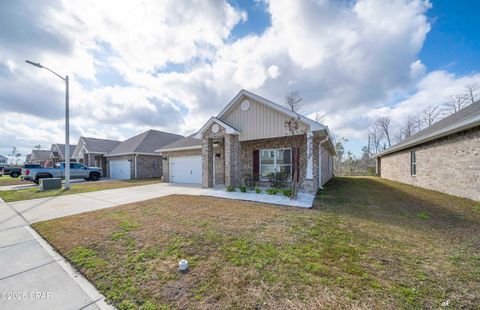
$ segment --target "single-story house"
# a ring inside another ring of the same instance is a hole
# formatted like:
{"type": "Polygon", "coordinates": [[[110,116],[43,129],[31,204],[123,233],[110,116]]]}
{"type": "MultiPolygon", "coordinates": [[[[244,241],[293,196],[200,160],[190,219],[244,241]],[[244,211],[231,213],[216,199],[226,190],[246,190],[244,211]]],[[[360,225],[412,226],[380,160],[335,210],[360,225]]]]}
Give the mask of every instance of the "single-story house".
{"type": "Polygon", "coordinates": [[[87,166],[93,166],[102,168],[103,176],[107,176],[107,168],[106,155],[112,150],[119,144],[121,143],[120,141],[87,137],[80,137],[72,156],[75,160],[75,161],[83,164],[87,166]]]}
{"type": "Polygon", "coordinates": [[[46,166],[51,165],[52,162],[50,158],[52,153],[50,150],[45,150],[34,149],[31,153],[29,158],[28,159],[28,163],[33,164],[39,164],[43,166],[46,166]]]}
{"type": "Polygon", "coordinates": [[[3,165],[7,164],[8,158],[2,155],[0,155],[0,164],[3,165]]]}
{"type": "Polygon", "coordinates": [[[377,175],[384,178],[409,184],[458,196],[480,201],[480,100],[463,109],[435,123],[429,127],[409,137],[377,155],[377,175]]]}
{"type": "Polygon", "coordinates": [[[331,136],[327,127],[304,116],[246,90],[241,90],[225,107],[217,116],[211,118],[193,135],[172,143],[158,150],[163,156],[163,177],[165,182],[180,183],[192,183],[201,184],[204,189],[215,185],[238,186],[244,183],[245,178],[258,177],[261,185],[266,185],[268,176],[274,172],[285,172],[291,179],[298,168],[298,180],[303,191],[314,192],[333,176],[333,158],[335,151],[331,136]],[[293,135],[286,126],[286,122],[293,119],[299,126],[299,130],[293,135]]]}
{"type": "Polygon", "coordinates": [[[162,177],[162,157],[156,150],[166,145],[183,138],[185,136],[154,130],[149,130],[124,141],[118,144],[106,155],[107,161],[108,176],[113,179],[136,179],[162,177]]]}
{"type": "MultiPolygon", "coordinates": [[[[66,157],[65,156],[65,144],[61,144],[55,143],[57,144],[52,144],[51,148],[51,152],[50,159],[54,162],[64,162],[66,157]]],[[[69,147],[70,157],[69,157],[72,163],[73,162],[77,160],[73,157],[74,150],[75,152],[76,145],[70,145],[69,147]]]]}

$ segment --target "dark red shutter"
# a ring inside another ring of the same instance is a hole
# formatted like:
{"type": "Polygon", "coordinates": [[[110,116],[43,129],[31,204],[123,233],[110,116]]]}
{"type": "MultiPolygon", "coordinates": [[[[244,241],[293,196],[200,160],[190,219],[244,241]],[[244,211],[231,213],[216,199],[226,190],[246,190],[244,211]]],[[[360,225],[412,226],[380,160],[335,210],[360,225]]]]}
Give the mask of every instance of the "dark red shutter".
{"type": "Polygon", "coordinates": [[[253,153],[253,169],[252,174],[255,178],[255,176],[259,176],[260,172],[259,157],[259,150],[254,150],[253,153]]]}

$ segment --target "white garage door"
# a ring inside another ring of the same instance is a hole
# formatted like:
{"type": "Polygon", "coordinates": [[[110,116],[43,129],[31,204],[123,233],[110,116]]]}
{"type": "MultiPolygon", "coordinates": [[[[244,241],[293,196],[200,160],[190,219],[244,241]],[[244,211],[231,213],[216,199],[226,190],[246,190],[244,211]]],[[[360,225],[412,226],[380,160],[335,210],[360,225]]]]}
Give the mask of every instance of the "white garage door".
{"type": "Polygon", "coordinates": [[[169,161],[170,169],[170,182],[175,183],[188,183],[201,184],[202,180],[202,156],[188,156],[186,157],[171,157],[169,161]]]}
{"type": "Polygon", "coordinates": [[[109,164],[110,166],[110,178],[115,179],[130,179],[131,177],[131,172],[130,168],[131,164],[128,160],[110,160],[109,164]]]}

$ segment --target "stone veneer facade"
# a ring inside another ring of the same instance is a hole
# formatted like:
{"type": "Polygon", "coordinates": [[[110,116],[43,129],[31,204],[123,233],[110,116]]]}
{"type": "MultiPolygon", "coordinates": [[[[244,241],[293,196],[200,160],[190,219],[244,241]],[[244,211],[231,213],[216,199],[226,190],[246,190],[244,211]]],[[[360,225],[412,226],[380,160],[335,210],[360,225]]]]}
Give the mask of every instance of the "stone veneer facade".
{"type": "MultiPolygon", "coordinates": [[[[257,150],[273,148],[291,148],[292,144],[292,140],[296,139],[300,149],[299,167],[300,175],[299,174],[301,190],[315,193],[319,186],[325,184],[333,175],[333,166],[332,156],[329,151],[322,146],[322,184],[319,184],[319,145],[321,140],[326,137],[318,136],[313,136],[312,157],[312,179],[306,179],[307,159],[307,142],[304,135],[243,141],[238,141],[238,135],[228,134],[222,126],[217,133],[213,133],[210,128],[204,131],[201,148],[190,150],[169,151],[161,153],[165,158],[162,164],[164,181],[169,182],[169,157],[188,156],[202,156],[202,185],[204,188],[219,184],[238,186],[242,184],[245,175],[253,173],[253,151],[257,150]],[[214,168],[213,154],[221,155],[215,157],[215,170],[214,168]],[[215,171],[215,178],[212,176],[215,171]],[[213,146],[218,143],[218,147],[213,146]]],[[[268,185],[268,181],[262,181],[260,185],[268,185]]]]}
{"type": "Polygon", "coordinates": [[[384,178],[450,194],[475,200],[480,201],[480,126],[470,130],[448,136],[417,146],[391,154],[386,155],[380,158],[380,175],[384,178]],[[410,171],[410,151],[416,151],[416,176],[411,176],[410,171]]]}

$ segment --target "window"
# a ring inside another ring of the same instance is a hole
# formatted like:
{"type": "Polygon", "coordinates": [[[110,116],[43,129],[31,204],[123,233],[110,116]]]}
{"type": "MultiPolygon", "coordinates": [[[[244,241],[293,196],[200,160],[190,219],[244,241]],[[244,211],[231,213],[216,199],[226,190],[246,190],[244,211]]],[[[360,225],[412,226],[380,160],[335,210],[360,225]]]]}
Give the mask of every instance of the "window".
{"type": "Polygon", "coordinates": [[[270,173],[279,172],[283,172],[291,174],[292,166],[292,154],[291,149],[266,149],[260,151],[260,175],[262,179],[266,179],[270,173]]]}
{"type": "Polygon", "coordinates": [[[416,155],[415,151],[413,151],[410,153],[411,157],[410,159],[411,159],[410,165],[411,173],[412,176],[416,176],[416,155]]]}

